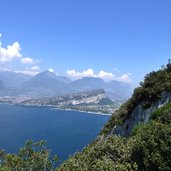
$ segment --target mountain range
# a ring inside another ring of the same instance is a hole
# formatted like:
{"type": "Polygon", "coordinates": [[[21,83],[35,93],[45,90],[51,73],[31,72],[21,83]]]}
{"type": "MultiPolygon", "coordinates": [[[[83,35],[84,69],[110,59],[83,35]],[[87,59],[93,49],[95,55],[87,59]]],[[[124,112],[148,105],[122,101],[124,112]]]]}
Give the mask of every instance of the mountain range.
{"type": "Polygon", "coordinates": [[[63,76],[59,76],[54,73],[49,71],[45,71],[38,74],[34,76],[29,76],[25,74],[21,73],[17,73],[8,71],[3,71],[5,72],[0,72],[0,89],[4,90],[2,92],[1,90],[1,95],[10,96],[26,96],[32,98],[40,98],[54,96],[59,96],[67,94],[83,92],[98,89],[104,89],[108,97],[109,97],[114,100],[121,100],[129,98],[132,92],[132,87],[128,84],[116,81],[106,82],[99,78],[89,77],[85,77],[73,81],[67,77],[63,76]]]}

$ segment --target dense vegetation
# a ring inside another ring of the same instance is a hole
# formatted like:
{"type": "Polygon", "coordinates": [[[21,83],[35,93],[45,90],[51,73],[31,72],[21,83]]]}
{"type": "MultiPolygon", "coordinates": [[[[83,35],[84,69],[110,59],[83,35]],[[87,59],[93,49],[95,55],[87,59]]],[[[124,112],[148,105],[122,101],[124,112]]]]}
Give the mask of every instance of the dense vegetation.
{"type": "Polygon", "coordinates": [[[44,141],[34,142],[30,140],[26,142],[24,147],[19,150],[18,154],[7,154],[3,151],[0,151],[0,171],[47,171],[54,170],[55,168],[55,164],[58,158],[56,155],[52,157],[51,155],[50,157],[50,153],[46,147],[46,142],[44,141]]]}
{"type": "Polygon", "coordinates": [[[78,171],[82,170],[85,171],[89,170],[96,171],[111,171],[118,170],[116,171],[139,170],[148,170],[152,171],[163,170],[171,170],[171,102],[157,111],[151,116],[153,116],[151,120],[148,124],[142,124],[136,127],[133,132],[132,135],[128,138],[114,136],[110,136],[102,141],[98,140],[84,149],[83,152],[77,154],[64,163],[62,165],[58,170],[63,171],[61,170],[68,171],[78,171]]]}
{"type": "Polygon", "coordinates": [[[166,104],[161,108],[156,111],[151,115],[151,119],[149,123],[145,124],[141,124],[135,127],[131,136],[126,138],[124,137],[113,136],[109,134],[115,125],[119,125],[123,124],[126,119],[128,119],[135,108],[140,103],[145,109],[150,107],[152,103],[160,99],[163,92],[171,91],[171,64],[169,59],[169,63],[160,70],[155,72],[154,71],[146,75],[144,81],[140,83],[140,87],[136,88],[131,99],[121,106],[119,110],[115,112],[107,123],[102,130],[98,139],[87,147],[80,153],[78,153],[65,162],[61,166],[58,170],[70,171],[71,170],[75,171],[76,170],[87,170],[98,171],[105,170],[110,171],[116,170],[120,171],[133,170],[171,170],[171,103],[166,104]]]}
{"type": "Polygon", "coordinates": [[[154,71],[150,73],[145,76],[144,82],[141,82],[139,87],[135,89],[133,94],[131,98],[124,104],[121,106],[119,110],[115,112],[115,113],[110,119],[104,127],[101,132],[101,134],[108,134],[115,125],[121,125],[125,120],[129,118],[131,114],[134,110],[137,105],[141,103],[144,108],[148,108],[151,106],[152,102],[154,102],[160,98],[163,92],[167,91],[171,91],[171,62],[169,58],[169,61],[167,65],[161,67],[163,68],[157,71],[154,71]]]}
{"type": "Polygon", "coordinates": [[[58,168],[55,169],[54,164],[55,160],[51,159],[50,155],[43,142],[34,143],[30,141],[26,143],[25,147],[21,148],[18,154],[6,154],[3,152],[0,153],[0,170],[5,171],[44,171],[56,170],[61,171],[128,171],[135,170],[153,171],[162,170],[164,171],[171,170],[171,103],[168,103],[161,107],[151,114],[150,121],[146,124],[140,124],[135,127],[130,137],[115,136],[108,134],[115,125],[122,124],[130,115],[138,104],[140,104],[145,108],[150,107],[152,103],[159,99],[164,91],[171,91],[171,64],[169,59],[169,63],[159,71],[153,72],[145,76],[144,82],[134,91],[132,98],[125,103],[111,118],[105,126],[96,140],[85,148],[84,148],[82,152],[77,153],[66,161],[58,168]]]}

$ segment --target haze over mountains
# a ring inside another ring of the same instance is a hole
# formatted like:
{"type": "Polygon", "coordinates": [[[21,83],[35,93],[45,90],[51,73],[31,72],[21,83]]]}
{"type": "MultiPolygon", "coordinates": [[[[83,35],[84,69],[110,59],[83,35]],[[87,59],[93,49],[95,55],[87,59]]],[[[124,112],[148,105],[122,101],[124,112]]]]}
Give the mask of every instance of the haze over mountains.
{"type": "Polygon", "coordinates": [[[132,88],[131,85],[124,83],[116,81],[106,82],[99,78],[89,77],[84,77],[80,79],[73,81],[67,77],[62,76],[58,76],[54,73],[49,71],[45,71],[38,74],[32,77],[25,74],[6,71],[2,72],[0,72],[0,90],[1,95],[8,96],[27,96],[31,98],[35,98],[46,97],[63,95],[88,91],[98,89],[104,89],[108,97],[115,100],[122,99],[126,99],[130,96],[132,92],[132,88]]]}

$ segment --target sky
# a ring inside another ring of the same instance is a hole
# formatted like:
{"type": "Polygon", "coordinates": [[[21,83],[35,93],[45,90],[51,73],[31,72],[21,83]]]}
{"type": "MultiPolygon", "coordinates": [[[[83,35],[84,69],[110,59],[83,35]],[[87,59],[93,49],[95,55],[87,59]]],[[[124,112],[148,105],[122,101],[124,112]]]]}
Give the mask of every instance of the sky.
{"type": "Polygon", "coordinates": [[[80,78],[86,76],[99,77],[107,81],[116,80],[128,83],[137,86],[139,82],[143,80],[144,76],[151,71],[160,69],[163,64],[166,64],[171,55],[171,1],[169,0],[93,0],[15,0],[1,0],[0,3],[0,70],[8,70],[17,72],[21,72],[33,75],[44,70],[49,70],[58,74],[68,76],[73,79],[80,78]]]}

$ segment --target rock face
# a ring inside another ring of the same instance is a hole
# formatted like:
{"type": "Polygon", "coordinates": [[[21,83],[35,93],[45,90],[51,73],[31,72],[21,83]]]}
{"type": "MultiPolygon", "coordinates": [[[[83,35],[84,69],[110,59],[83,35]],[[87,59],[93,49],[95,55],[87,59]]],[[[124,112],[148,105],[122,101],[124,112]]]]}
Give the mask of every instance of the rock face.
{"type": "Polygon", "coordinates": [[[123,136],[129,136],[131,133],[134,126],[140,123],[146,123],[148,122],[151,115],[154,111],[162,106],[166,103],[171,101],[171,92],[164,92],[161,97],[161,99],[153,103],[152,104],[148,109],[145,109],[143,108],[141,103],[137,106],[131,114],[130,118],[125,121],[122,125],[118,125],[113,128],[111,132],[111,134],[123,136]]]}

